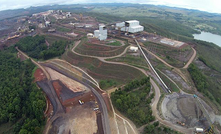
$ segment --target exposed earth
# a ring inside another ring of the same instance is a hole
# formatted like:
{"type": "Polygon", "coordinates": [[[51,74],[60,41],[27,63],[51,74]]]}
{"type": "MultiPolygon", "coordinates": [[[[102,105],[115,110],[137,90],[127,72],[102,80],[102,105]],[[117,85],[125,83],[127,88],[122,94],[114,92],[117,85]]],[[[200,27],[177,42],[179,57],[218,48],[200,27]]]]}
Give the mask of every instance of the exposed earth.
{"type": "MultiPolygon", "coordinates": [[[[201,108],[197,102],[196,98],[193,97],[193,95],[183,94],[178,93],[174,93],[170,95],[166,95],[162,103],[161,110],[162,110],[162,114],[165,119],[170,121],[175,124],[183,123],[182,127],[183,126],[189,128],[198,127],[202,128],[207,129],[211,126],[210,125],[205,116],[205,115],[201,109],[201,108]]],[[[205,103],[204,101],[200,100],[208,112],[211,117],[214,117],[214,115],[213,111],[210,106],[205,103]]]]}

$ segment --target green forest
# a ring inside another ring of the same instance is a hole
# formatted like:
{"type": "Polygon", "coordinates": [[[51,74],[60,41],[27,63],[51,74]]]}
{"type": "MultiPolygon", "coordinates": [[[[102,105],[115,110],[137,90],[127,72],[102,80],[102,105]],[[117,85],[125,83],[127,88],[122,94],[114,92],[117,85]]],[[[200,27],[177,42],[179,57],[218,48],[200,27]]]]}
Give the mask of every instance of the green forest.
{"type": "Polygon", "coordinates": [[[155,120],[155,118],[156,117],[152,116],[152,111],[150,106],[151,100],[154,96],[154,93],[150,94],[150,81],[149,76],[148,78],[144,78],[140,80],[135,80],[129,83],[122,88],[123,89],[120,88],[111,94],[111,98],[114,105],[119,111],[123,113],[130,119],[138,126],[141,126],[155,120]]]}
{"type": "Polygon", "coordinates": [[[152,124],[148,124],[144,129],[143,134],[178,134],[180,133],[169,128],[162,125],[159,125],[159,122],[157,121],[152,124]]]}
{"type": "Polygon", "coordinates": [[[65,50],[67,43],[66,41],[55,41],[52,45],[48,46],[45,43],[45,38],[46,37],[37,35],[38,36],[33,37],[29,36],[21,39],[16,45],[19,49],[26,53],[31,57],[37,59],[41,59],[45,60],[59,56],[63,54],[65,50]]]}
{"type": "Polygon", "coordinates": [[[199,91],[205,93],[206,93],[208,87],[208,83],[206,79],[206,78],[197,67],[198,66],[193,65],[195,64],[190,64],[189,68],[188,69],[189,72],[193,80],[195,85],[198,90],[199,91]]]}
{"type": "Polygon", "coordinates": [[[45,119],[43,113],[46,106],[45,99],[41,89],[38,89],[36,85],[33,81],[34,79],[32,75],[35,65],[29,60],[22,62],[14,56],[15,55],[8,52],[0,51],[0,75],[1,73],[0,82],[0,127],[5,123],[9,123],[14,124],[12,130],[9,130],[5,133],[10,133],[29,134],[27,133],[34,134],[41,133],[42,127],[45,123],[45,119]]]}

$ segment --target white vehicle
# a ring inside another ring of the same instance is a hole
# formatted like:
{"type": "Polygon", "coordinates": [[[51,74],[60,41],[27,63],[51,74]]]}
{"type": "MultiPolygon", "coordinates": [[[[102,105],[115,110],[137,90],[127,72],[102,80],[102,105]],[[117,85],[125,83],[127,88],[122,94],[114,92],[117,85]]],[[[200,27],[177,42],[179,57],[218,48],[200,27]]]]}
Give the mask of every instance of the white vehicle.
{"type": "Polygon", "coordinates": [[[94,108],[94,112],[95,111],[99,110],[99,108],[94,108]]]}
{"type": "Polygon", "coordinates": [[[79,104],[82,105],[84,104],[84,102],[80,100],[79,99],[79,104]]]}
{"type": "Polygon", "coordinates": [[[196,132],[199,133],[201,133],[205,130],[202,128],[196,128],[196,132]]]}

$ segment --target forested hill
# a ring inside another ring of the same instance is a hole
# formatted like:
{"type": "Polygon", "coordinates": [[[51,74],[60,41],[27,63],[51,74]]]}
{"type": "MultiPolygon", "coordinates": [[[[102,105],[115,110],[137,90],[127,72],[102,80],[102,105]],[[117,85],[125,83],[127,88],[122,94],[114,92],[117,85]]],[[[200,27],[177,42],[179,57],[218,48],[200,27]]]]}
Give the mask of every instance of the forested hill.
{"type": "Polygon", "coordinates": [[[38,36],[33,37],[29,36],[21,39],[20,40],[16,45],[21,50],[27,54],[31,57],[37,59],[41,59],[45,60],[58,56],[62,55],[64,53],[67,42],[68,41],[56,41],[48,47],[45,42],[45,38],[46,37],[37,35],[38,36]]]}
{"type": "Polygon", "coordinates": [[[0,75],[1,73],[0,82],[0,133],[4,132],[7,133],[25,134],[29,133],[32,134],[36,134],[41,133],[42,127],[45,122],[45,119],[43,113],[46,105],[46,101],[42,92],[42,90],[38,89],[36,85],[33,81],[32,73],[35,67],[30,60],[25,61],[20,63],[20,60],[15,57],[15,54],[7,53],[3,51],[0,51],[0,75]],[[10,124],[11,127],[3,128],[2,126],[6,123],[10,124]]]}

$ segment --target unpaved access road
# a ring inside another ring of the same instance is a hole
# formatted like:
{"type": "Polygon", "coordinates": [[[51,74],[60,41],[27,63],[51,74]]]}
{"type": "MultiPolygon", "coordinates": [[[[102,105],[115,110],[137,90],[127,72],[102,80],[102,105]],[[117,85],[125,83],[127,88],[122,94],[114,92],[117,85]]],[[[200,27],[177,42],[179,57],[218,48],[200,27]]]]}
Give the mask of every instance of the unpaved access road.
{"type": "MultiPolygon", "coordinates": [[[[161,95],[159,87],[157,85],[153,79],[151,78],[150,80],[151,84],[153,87],[155,91],[155,95],[154,100],[152,104],[152,108],[153,114],[159,122],[166,126],[171,128],[182,133],[188,134],[192,134],[193,132],[193,130],[189,129],[179,126],[176,125],[171,123],[171,122],[161,119],[159,115],[158,114],[157,105],[161,95]]],[[[78,55],[87,57],[91,57],[99,59],[99,60],[104,62],[107,63],[114,64],[118,64],[132,67],[139,70],[144,73],[148,78],[149,76],[145,70],[143,69],[138,68],[127,64],[126,63],[116,62],[108,61],[104,60],[107,59],[103,57],[89,56],[80,54],[74,51],[74,49],[80,42],[81,41],[77,41],[72,49],[72,52],[78,55]]],[[[107,58],[111,58],[113,57],[109,57],[107,58]]],[[[125,52],[126,54],[126,49],[125,52]]]]}
{"type": "Polygon", "coordinates": [[[45,63],[45,64],[42,65],[49,67],[58,72],[70,78],[70,79],[74,79],[73,80],[78,82],[86,86],[90,89],[91,89],[91,90],[96,97],[100,106],[100,107],[102,114],[101,113],[103,127],[104,131],[105,134],[110,134],[111,132],[110,133],[110,128],[108,116],[107,108],[104,100],[102,96],[100,96],[102,95],[98,93],[98,91],[88,84],[78,80],[74,77],[68,73],[56,67],[49,65],[45,63]]]}

